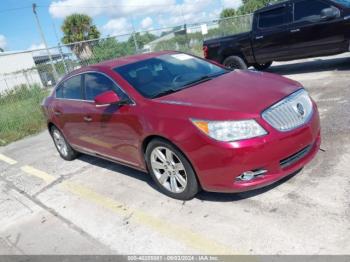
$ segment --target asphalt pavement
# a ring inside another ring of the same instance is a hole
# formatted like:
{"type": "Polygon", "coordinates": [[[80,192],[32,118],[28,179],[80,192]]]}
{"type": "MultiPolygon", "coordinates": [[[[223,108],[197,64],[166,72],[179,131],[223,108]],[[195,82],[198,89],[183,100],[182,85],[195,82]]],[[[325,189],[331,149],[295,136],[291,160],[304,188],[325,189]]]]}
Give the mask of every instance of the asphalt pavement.
{"type": "Polygon", "coordinates": [[[225,194],[201,192],[195,199],[185,202],[169,198],[158,192],[150,178],[147,174],[107,161],[84,155],[72,162],[66,162],[59,157],[47,131],[0,148],[0,254],[210,254],[350,254],[350,61],[350,54],[337,56],[274,64],[269,71],[297,80],[308,90],[319,106],[322,129],[322,149],[313,161],[299,173],[264,189],[238,194],[225,194]]]}

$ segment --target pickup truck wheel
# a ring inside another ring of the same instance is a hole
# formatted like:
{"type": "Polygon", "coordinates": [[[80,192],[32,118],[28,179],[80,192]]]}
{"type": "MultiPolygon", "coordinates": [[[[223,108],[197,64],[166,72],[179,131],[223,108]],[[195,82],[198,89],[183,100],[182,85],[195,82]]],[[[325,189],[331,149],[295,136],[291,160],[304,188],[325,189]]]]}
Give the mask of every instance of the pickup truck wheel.
{"type": "Polygon", "coordinates": [[[241,57],[237,56],[230,56],[226,58],[223,63],[224,66],[231,69],[247,69],[247,65],[243,59],[241,57]]]}
{"type": "Polygon", "coordinates": [[[268,62],[264,64],[254,64],[254,68],[257,70],[262,71],[267,69],[271,66],[273,62],[268,62]]]}

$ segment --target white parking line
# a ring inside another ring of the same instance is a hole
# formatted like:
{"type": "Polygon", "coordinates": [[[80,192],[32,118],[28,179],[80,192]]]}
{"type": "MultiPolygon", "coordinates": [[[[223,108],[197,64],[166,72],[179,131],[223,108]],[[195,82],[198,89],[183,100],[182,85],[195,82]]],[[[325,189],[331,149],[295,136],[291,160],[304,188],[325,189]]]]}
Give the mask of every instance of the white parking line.
{"type": "Polygon", "coordinates": [[[0,154],[0,160],[7,163],[11,165],[13,165],[17,163],[17,161],[2,154],[0,154]]]}

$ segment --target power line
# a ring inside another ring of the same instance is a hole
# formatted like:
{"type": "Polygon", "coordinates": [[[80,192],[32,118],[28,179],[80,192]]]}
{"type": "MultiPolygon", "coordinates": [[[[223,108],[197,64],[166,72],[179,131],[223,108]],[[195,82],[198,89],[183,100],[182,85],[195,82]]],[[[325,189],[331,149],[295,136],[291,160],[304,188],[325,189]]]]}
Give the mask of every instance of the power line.
{"type": "Polygon", "coordinates": [[[14,11],[26,9],[30,9],[33,7],[29,6],[25,6],[21,7],[18,7],[14,8],[4,9],[0,10],[0,13],[12,11],[14,11]]]}
{"type": "MultiPolygon", "coordinates": [[[[151,7],[157,6],[161,7],[170,6],[180,6],[184,4],[178,5],[180,4],[148,4],[150,5],[142,4],[115,4],[113,5],[105,5],[93,6],[75,5],[56,5],[53,7],[58,8],[74,7],[77,8],[102,8],[121,7],[148,7],[153,6],[151,7]]],[[[38,7],[50,7],[53,5],[38,5],[38,7]]]]}

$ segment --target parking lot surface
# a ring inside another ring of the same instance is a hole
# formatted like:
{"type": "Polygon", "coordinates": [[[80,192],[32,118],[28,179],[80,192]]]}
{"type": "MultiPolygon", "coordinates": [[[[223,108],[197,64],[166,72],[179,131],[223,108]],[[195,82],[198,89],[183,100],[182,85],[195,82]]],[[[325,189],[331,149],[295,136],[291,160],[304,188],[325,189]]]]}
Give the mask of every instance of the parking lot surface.
{"type": "Polygon", "coordinates": [[[211,254],[350,254],[350,59],[350,54],[338,56],[275,64],[269,71],[295,79],[305,86],[319,106],[322,128],[322,149],[313,161],[299,173],[264,189],[238,194],[223,194],[202,192],[193,200],[186,202],[171,199],[158,192],[147,174],[113,163],[85,155],[72,162],[66,162],[59,157],[47,131],[0,148],[0,254],[211,254]]]}

